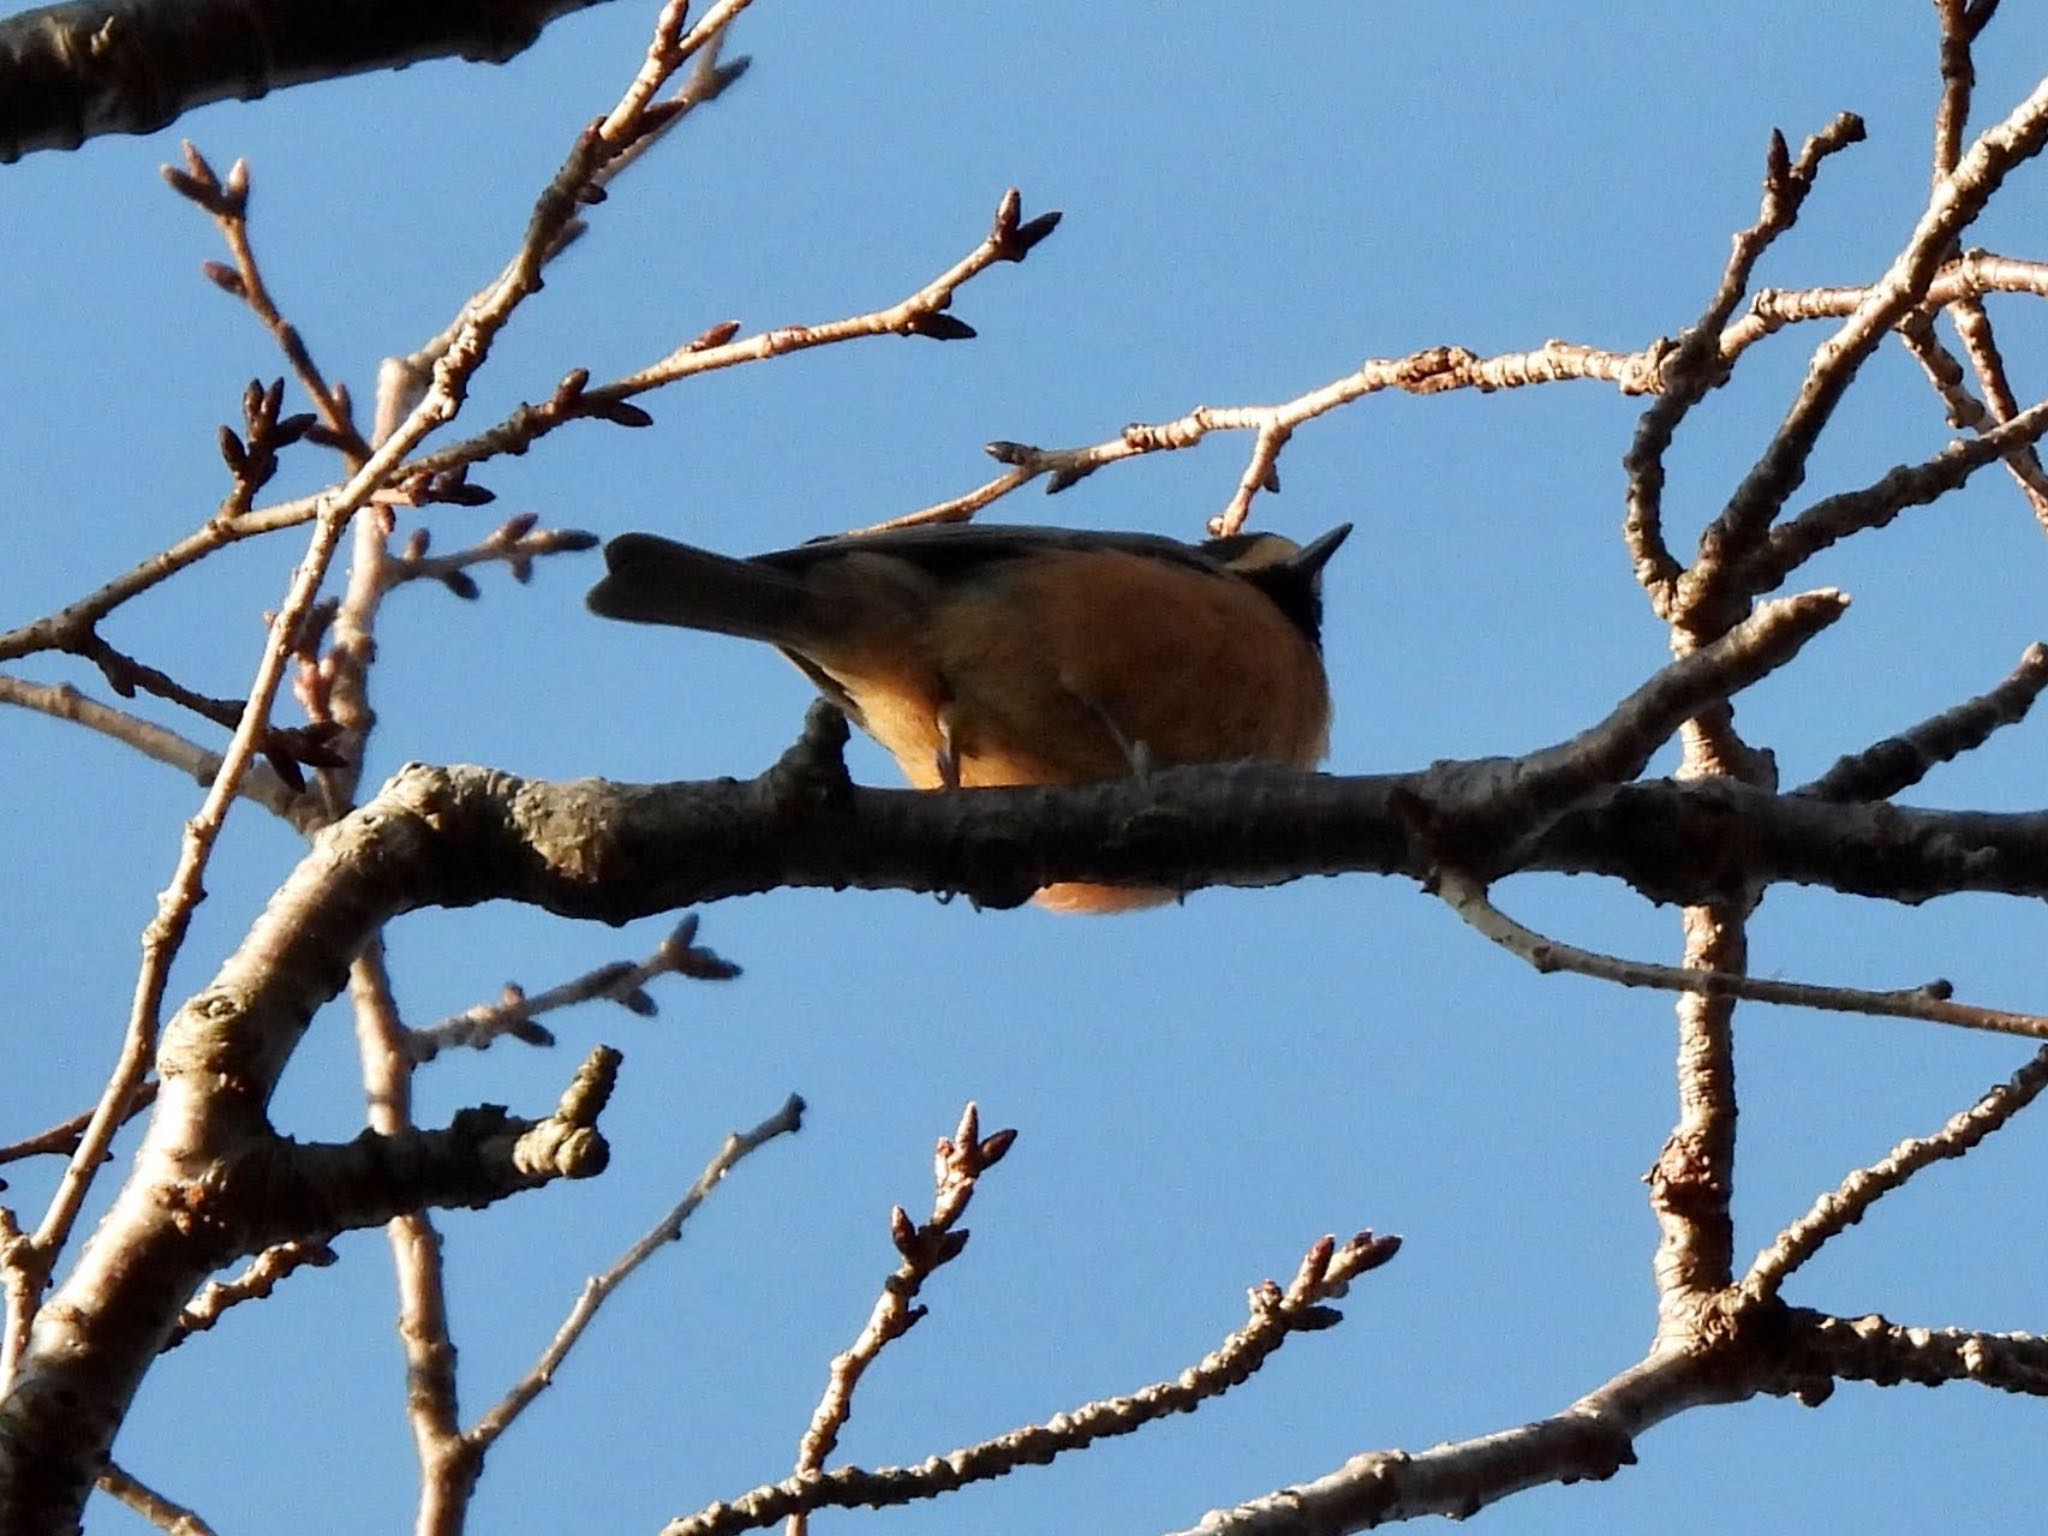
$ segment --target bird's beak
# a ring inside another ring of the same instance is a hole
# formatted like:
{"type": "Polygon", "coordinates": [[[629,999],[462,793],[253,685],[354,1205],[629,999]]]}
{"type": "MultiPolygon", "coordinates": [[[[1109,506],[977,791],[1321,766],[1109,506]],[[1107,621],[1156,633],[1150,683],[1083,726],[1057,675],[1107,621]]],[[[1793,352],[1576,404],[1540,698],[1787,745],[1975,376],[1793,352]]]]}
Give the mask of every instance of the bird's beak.
{"type": "Polygon", "coordinates": [[[1296,574],[1304,578],[1314,578],[1351,533],[1353,525],[1346,523],[1331,530],[1297,551],[1287,563],[1296,574]]]}

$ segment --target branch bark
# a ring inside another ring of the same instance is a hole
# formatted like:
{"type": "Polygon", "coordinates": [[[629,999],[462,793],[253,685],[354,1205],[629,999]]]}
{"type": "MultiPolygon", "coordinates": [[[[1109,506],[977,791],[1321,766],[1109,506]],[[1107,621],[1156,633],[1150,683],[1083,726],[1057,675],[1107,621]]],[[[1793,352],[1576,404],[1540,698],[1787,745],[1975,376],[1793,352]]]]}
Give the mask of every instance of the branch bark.
{"type": "Polygon", "coordinates": [[[83,0],[27,11],[0,22],[0,163],[39,149],[74,149],[98,134],[154,132],[195,107],[223,99],[254,100],[276,89],[455,55],[472,62],[504,63],[532,45],[549,22],[599,0],[83,0]]]}

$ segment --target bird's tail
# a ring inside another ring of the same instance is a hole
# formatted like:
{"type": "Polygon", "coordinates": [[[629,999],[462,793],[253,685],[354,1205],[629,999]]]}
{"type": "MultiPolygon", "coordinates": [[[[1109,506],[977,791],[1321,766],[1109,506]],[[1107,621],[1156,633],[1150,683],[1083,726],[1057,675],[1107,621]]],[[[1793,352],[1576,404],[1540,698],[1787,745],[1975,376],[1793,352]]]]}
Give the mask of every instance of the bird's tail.
{"type": "Polygon", "coordinates": [[[800,632],[808,598],[802,577],[750,561],[731,558],[650,534],[632,533],[615,538],[604,547],[608,573],[587,595],[588,609],[603,617],[635,622],[667,624],[780,643],[800,632]]]}

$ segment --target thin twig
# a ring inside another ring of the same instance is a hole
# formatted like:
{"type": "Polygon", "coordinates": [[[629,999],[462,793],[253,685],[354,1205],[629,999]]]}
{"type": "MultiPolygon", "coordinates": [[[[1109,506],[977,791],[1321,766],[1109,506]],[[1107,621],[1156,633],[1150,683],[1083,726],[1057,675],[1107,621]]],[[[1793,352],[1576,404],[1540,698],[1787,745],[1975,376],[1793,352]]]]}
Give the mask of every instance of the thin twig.
{"type": "MultiPolygon", "coordinates": [[[[1171,422],[1153,423],[1098,444],[1068,449],[1036,449],[1011,444],[1030,456],[1027,467],[1015,468],[970,491],[876,526],[880,527],[958,520],[1039,478],[1072,467],[1082,470],[1151,452],[1192,446],[1211,430],[1256,430],[1266,412],[1290,413],[1329,390],[1344,391],[1357,380],[1415,371],[1427,377],[1424,392],[1471,387],[1483,391],[1583,379],[1613,383],[1625,393],[1659,392],[1667,387],[1673,344],[1662,340],[1636,352],[1614,352],[1560,341],[1532,350],[1479,358],[1458,348],[1432,347],[1400,359],[1368,361],[1359,371],[1275,406],[1204,408],[1171,422]],[[1454,360],[1433,371],[1435,359],[1454,360]]],[[[0,662],[59,647],[63,636],[96,623],[115,609],[228,545],[305,524],[331,491],[279,502],[207,524],[61,611],[0,634],[0,662]]],[[[1844,317],[1868,299],[1869,288],[1832,287],[1801,290],[1762,290],[1753,298],[1747,314],[1722,332],[1718,350],[1722,364],[1787,325],[1844,317]]],[[[2048,298],[2048,266],[1978,251],[1968,251],[1939,274],[1929,289],[1928,303],[1941,304],[1972,293],[2009,292],[2048,298]]],[[[514,432],[519,413],[498,428],[405,466],[396,479],[417,478],[426,471],[446,472],[532,440],[514,432]]],[[[446,349],[448,335],[437,339],[435,356],[446,349]]],[[[1383,382],[1356,397],[1396,386],[1383,382]]]]}
{"type": "Polygon", "coordinates": [[[1636,1363],[1558,1413],[1506,1429],[1415,1451],[1385,1450],[1355,1455],[1330,1473],[1209,1514],[1177,1536],[1329,1536],[1434,1514],[1462,1521],[1490,1505],[1533,1486],[1605,1479],[1635,1462],[1634,1440],[1650,1428],[1701,1404],[1743,1400],[1758,1389],[1744,1380],[1730,1380],[1704,1352],[1664,1351],[1636,1363]]]}
{"type": "Polygon", "coordinates": [[[1786,1279],[1812,1258],[1830,1239],[1860,1221],[1880,1198],[1906,1184],[1919,1171],[1939,1161],[1959,1158],[2004,1126],[2048,1086],[2048,1046],[2042,1048],[2009,1079],[1986,1092],[1974,1105],[1950,1118],[1939,1131],[1928,1137],[1901,1141],[1882,1160],[1849,1173],[1836,1188],[1821,1196],[1806,1214],[1788,1226],[1757,1258],[1741,1283],[1746,1294],[1759,1300],[1777,1297],[1786,1279]]]}
{"type": "MultiPolygon", "coordinates": [[[[1831,588],[1763,604],[1714,642],[1668,664],[1589,727],[1568,740],[1512,760],[1495,760],[1459,786],[1471,804],[1438,804],[1435,809],[1461,819],[1464,843],[1481,843],[1491,864],[1510,864],[1517,851],[1604,788],[1636,778],[1666,741],[1704,713],[1789,663],[1819,633],[1839,620],[1848,609],[1847,595],[1831,588]]],[[[1457,863],[1463,853],[1439,848],[1457,863]]],[[[1441,844],[1445,829],[1438,827],[1432,834],[1441,844]]]]}
{"type": "Polygon", "coordinates": [[[530,512],[516,515],[478,543],[447,555],[429,555],[430,531],[423,525],[414,529],[402,551],[391,559],[382,579],[387,589],[423,580],[438,581],[459,597],[472,600],[481,593],[475,581],[466,574],[470,568],[485,564],[504,563],[514,580],[522,584],[530,581],[535,561],[549,556],[590,550],[600,542],[595,534],[579,529],[535,529],[536,515],[530,512]]]}
{"type": "MultiPolygon", "coordinates": [[[[201,785],[210,785],[220,769],[221,754],[165,728],[88,697],[69,684],[45,685],[0,673],[0,701],[81,725],[130,747],[149,758],[186,773],[201,785]]],[[[283,782],[268,764],[255,764],[245,777],[238,793],[297,826],[310,807],[283,782]]]]}
{"type": "Polygon", "coordinates": [[[187,171],[165,170],[173,185],[213,213],[234,264],[231,268],[210,262],[203,268],[208,278],[230,296],[240,299],[271,335],[326,424],[328,443],[340,450],[351,469],[358,468],[369,452],[352,419],[347,389],[339,384],[331,386],[313,359],[300,330],[286,318],[271,293],[254,251],[247,212],[251,178],[246,160],[237,159],[223,182],[213,182],[211,170],[188,140],[183,144],[187,171]]]}
{"type": "MultiPolygon", "coordinates": [[[[242,700],[216,698],[189,688],[159,669],[137,660],[107,643],[96,631],[86,631],[66,643],[65,650],[95,664],[116,692],[129,697],[139,690],[188,710],[227,730],[237,727],[244,707],[242,700]]],[[[294,774],[299,761],[324,766],[336,761],[328,742],[330,733],[317,723],[302,727],[266,726],[260,741],[260,749],[274,770],[281,764],[294,774]]]]}
{"type": "Polygon", "coordinates": [[[2048,399],[2043,399],[2006,422],[1972,437],[1953,439],[1938,452],[1917,463],[1900,465],[1863,487],[1822,498],[1772,529],[1739,574],[1738,585],[1754,595],[1772,590],[1813,555],[1854,534],[1886,526],[1907,508],[1931,504],[1968,481],[1975,473],[2004,456],[2015,443],[2032,443],[2048,430],[2048,399]]]}
{"type": "Polygon", "coordinates": [[[239,1274],[226,1281],[208,1283],[195,1295],[180,1315],[175,1330],[163,1347],[167,1350],[182,1343],[193,1334],[211,1329],[228,1309],[248,1301],[266,1299],[283,1279],[303,1268],[325,1268],[339,1261],[336,1251],[325,1241],[293,1240],[275,1245],[256,1255],[239,1274]]]}
{"type": "Polygon", "coordinates": [[[752,0],[718,0],[686,34],[681,31],[689,11],[688,0],[667,0],[655,24],[650,43],[636,75],[610,113],[598,126],[599,137],[621,146],[645,134],[648,110],[654,98],[682,65],[714,42],[752,0]]]}
{"type": "MultiPolygon", "coordinates": [[[[1986,420],[1994,425],[2012,419],[2020,410],[1986,307],[1976,298],[1958,300],[1949,313],[1984,395],[1986,420]]],[[[2037,522],[2048,528],[2048,474],[2033,444],[2023,443],[2010,449],[2004,461],[2029,501],[2037,522]]]]}
{"type": "Polygon", "coordinates": [[[1826,1399],[1837,1380],[1870,1382],[1888,1386],[1905,1382],[1931,1387],[1968,1381],[1997,1390],[2035,1397],[2048,1396],[2048,1340],[2036,1334],[1898,1324],[1876,1315],[1850,1318],[1794,1313],[1800,1325],[1785,1351],[1784,1375],[1792,1392],[1810,1406],[1826,1399]]]}
{"type": "Polygon", "coordinates": [[[1401,1240],[1362,1232],[1340,1245],[1328,1237],[1313,1245],[1286,1289],[1269,1280],[1251,1290],[1249,1323],[1226,1337],[1216,1350],[1171,1380],[1158,1382],[1128,1395],[1091,1402],[1032,1425],[904,1467],[846,1468],[811,1473],[760,1487],[667,1525],[660,1536],[722,1536],[767,1527],[796,1514],[824,1508],[882,1507],[938,1497],[968,1484],[1000,1478],[1027,1465],[1040,1465],[1106,1438],[1132,1433],[1164,1417],[1189,1411],[1247,1381],[1294,1334],[1325,1330],[1343,1319],[1328,1303],[1345,1295],[1351,1281],[1391,1260],[1401,1240]]]}
{"type": "Polygon", "coordinates": [[[98,1475],[96,1486],[172,1536],[215,1536],[214,1528],[190,1508],[177,1503],[141,1482],[116,1464],[110,1463],[98,1475]]]}
{"type": "MultiPolygon", "coordinates": [[[[602,201],[608,185],[670,132],[694,109],[716,99],[748,70],[744,57],[722,66],[718,58],[730,23],[749,0],[706,18],[686,42],[675,34],[686,19],[687,5],[667,4],[657,16],[651,41],[628,94],[640,91],[642,77],[657,70],[665,80],[692,54],[697,62],[674,95],[656,104],[643,97],[635,113],[625,114],[623,99],[608,117],[616,121],[610,154],[594,168],[579,195],[586,202],[602,201]]],[[[513,274],[511,265],[463,305],[454,321],[407,356],[388,359],[404,391],[420,392],[452,344],[465,318],[484,304],[492,292],[513,274]]],[[[538,252],[541,267],[552,262],[585,231],[581,218],[566,221],[538,252]]]]}
{"type": "MultiPolygon", "coordinates": [[[[414,1527],[422,1533],[457,1530],[479,1466],[461,1447],[455,1370],[456,1356],[447,1310],[441,1237],[429,1213],[422,1210],[395,1216],[386,1226],[398,1292],[397,1331],[405,1353],[405,1407],[420,1470],[420,1502],[414,1527]]],[[[373,940],[351,966],[349,984],[371,1131],[388,1137],[413,1127],[410,1068],[380,940],[373,940]]]]}
{"type": "Polygon", "coordinates": [[[912,294],[884,308],[827,322],[784,326],[735,339],[737,322],[715,326],[648,366],[601,385],[590,385],[582,370],[570,375],[547,402],[518,407],[502,422],[477,435],[423,456],[408,468],[413,474],[431,476],[474,465],[501,454],[524,452],[536,440],[572,420],[595,418],[643,427],[653,419],[631,401],[635,397],[697,375],[854,340],[887,335],[924,336],[939,340],[967,339],[976,333],[947,312],[960,288],[994,265],[1020,261],[1057,226],[1057,212],[1022,221],[1020,196],[1014,187],[1001,198],[991,232],[970,252],[912,294]]]}
{"type": "Polygon", "coordinates": [[[221,549],[246,538],[310,522],[323,498],[315,495],[231,520],[212,519],[190,534],[58,612],[0,634],[0,661],[60,648],[67,637],[97,623],[115,609],[221,549]]]}
{"type": "MultiPolygon", "coordinates": [[[[957,1225],[972,1199],[980,1176],[1002,1159],[1016,1139],[1016,1131],[1006,1129],[981,1137],[977,1105],[968,1103],[953,1137],[939,1139],[934,1160],[935,1197],[930,1219],[916,1226],[900,1205],[891,1210],[891,1237],[902,1262],[884,1281],[870,1315],[852,1345],[831,1361],[826,1387],[799,1442],[793,1475],[799,1477],[822,1470],[851,1414],[853,1397],[863,1376],[887,1345],[906,1334],[928,1311],[915,1301],[929,1276],[963,1252],[969,1233],[957,1225]]],[[[789,1516],[788,1536],[803,1536],[808,1526],[806,1512],[798,1511],[789,1516]]]]}
{"type": "MultiPolygon", "coordinates": [[[[1987,311],[1978,295],[1955,299],[1947,309],[1984,396],[1981,402],[1962,384],[1961,369],[1933,337],[1931,321],[1916,333],[1906,332],[1908,344],[1923,363],[1948,406],[1951,422],[1961,428],[2007,420],[2019,410],[1987,311]]],[[[1959,0],[1935,0],[1940,30],[1941,93],[1935,119],[1932,177],[1936,188],[1956,170],[1976,80],[1973,45],[1997,9],[1997,0],[1972,7],[1959,0]]],[[[2048,475],[2033,445],[2019,445],[2006,457],[2007,466],[2029,501],[2038,522],[2048,528],[2048,475]]]]}
{"type": "Polygon", "coordinates": [[[1509,917],[1493,904],[1483,885],[1452,869],[1439,872],[1436,893],[1475,930],[1528,963],[1541,975],[1564,971],[1626,986],[1833,1011],[1902,1018],[2048,1041],[2048,1017],[1954,1003],[1950,984],[1939,980],[1899,991],[1874,991],[1757,978],[1728,972],[1659,965],[1589,951],[1546,937],[1509,917]]]}
{"type": "Polygon", "coordinates": [[[666,974],[679,974],[705,980],[726,980],[741,974],[739,967],[695,943],[699,922],[696,913],[684,917],[646,960],[637,963],[621,961],[602,966],[537,995],[529,995],[511,983],[497,1002],[478,1005],[437,1024],[405,1033],[404,1046],[415,1066],[433,1060],[442,1050],[456,1048],[486,1049],[499,1036],[509,1035],[533,1046],[553,1045],[553,1034],[533,1021],[541,1015],[592,999],[607,998],[641,1016],[652,1016],[657,1006],[644,989],[647,983],[666,974]]]}
{"type": "Polygon", "coordinates": [[[2014,671],[1992,689],[1860,751],[1841,758],[1822,775],[1793,793],[1836,802],[1878,801],[1889,798],[1920,782],[1932,769],[1982,745],[1997,729],[2023,721],[2043,689],[2048,687],[2048,646],[2038,642],[2028,647],[2014,671]]]}
{"type": "MultiPolygon", "coordinates": [[[[35,1257],[46,1277],[69,1234],[126,1106],[153,1060],[159,1017],[171,961],[182,944],[215,842],[269,726],[270,711],[298,634],[318,595],[344,530],[415,446],[458,413],[469,383],[512,313],[539,286],[536,252],[568,218],[575,205],[569,191],[584,179],[597,152],[586,132],[538,203],[523,246],[529,257],[473,316],[436,371],[434,385],[317,514],[308,548],[272,622],[247,700],[210,791],[184,831],[179,862],[143,935],[141,964],[122,1048],[98,1108],[33,1239],[35,1257]]],[[[188,155],[190,180],[227,195],[197,152],[188,155]]],[[[0,1347],[0,1380],[25,1342],[10,1335],[0,1347]]]]}
{"type": "Polygon", "coordinates": [[[666,1244],[680,1240],[684,1223],[737,1164],[767,1141],[799,1131],[805,1106],[803,1099],[792,1093],[779,1110],[747,1132],[731,1133],[677,1206],[602,1273],[589,1279],[571,1310],[535,1365],[464,1435],[475,1455],[481,1456],[539,1394],[551,1385],[557,1371],[604,1303],[625,1279],[666,1244]]]}
{"type": "MultiPolygon", "coordinates": [[[[721,64],[719,55],[727,34],[722,31],[698,52],[690,74],[674,95],[655,105],[652,115],[659,119],[593,174],[591,186],[603,190],[677,126],[692,111],[715,100],[747,72],[750,62],[745,56],[721,64]]],[[[460,317],[479,304],[503,277],[503,273],[458,310],[458,318],[407,356],[390,360],[406,379],[422,387],[436,362],[445,352],[459,329],[460,317]]],[[[583,222],[574,219],[544,253],[544,261],[554,261],[583,231],[583,222]]]]}
{"type": "MultiPolygon", "coordinates": [[[[25,1341],[40,1298],[43,1281],[41,1268],[11,1206],[0,1204],[0,1323],[4,1323],[4,1339],[11,1347],[16,1339],[25,1341]]],[[[0,1395],[11,1386],[17,1359],[0,1350],[0,1395]]]]}
{"type": "Polygon", "coordinates": [[[1755,550],[1785,502],[1801,481],[1814,446],[1847,389],[1886,332],[1923,301],[1942,263],[2009,173],[2048,143],[2048,81],[2043,81],[1999,123],[1984,132],[1960,159],[1955,172],[1938,185],[1907,243],[1861,305],[1815,352],[1797,397],[1768,445],[1703,536],[1694,574],[1704,588],[1719,589],[1755,550]]]}
{"type": "MultiPolygon", "coordinates": [[[[1962,299],[1949,310],[1987,393],[1988,404],[1967,388],[1963,367],[1936,336],[1931,313],[1917,310],[1897,327],[1902,343],[1920,365],[1943,402],[1948,422],[1957,429],[1985,430],[2011,418],[2018,411],[1982,304],[1974,299],[1962,299]]],[[[2020,444],[2009,451],[2003,460],[2040,518],[2048,507],[2048,476],[2033,445],[2020,444]]]]}
{"type": "MultiPolygon", "coordinates": [[[[170,968],[203,890],[203,877],[215,843],[268,728],[270,711],[297,633],[316,598],[342,534],[355,513],[410,449],[455,411],[468,374],[482,363],[489,341],[523,295],[508,295],[502,307],[478,322],[474,344],[462,353],[462,366],[447,368],[435,391],[416,408],[402,428],[370,458],[315,520],[315,531],[269,631],[244,710],[205,801],[185,827],[178,864],[142,937],[142,959],[121,1051],[97,1110],[32,1241],[45,1274],[63,1247],[112,1136],[153,1059],[161,1006],[170,968]]],[[[9,1339],[6,1359],[18,1358],[19,1342],[9,1339]]]]}
{"type": "MultiPolygon", "coordinates": [[[[42,1132],[0,1147],[0,1165],[38,1155],[69,1155],[76,1150],[79,1140],[92,1118],[92,1110],[85,1110],[42,1132]]],[[[133,1119],[154,1102],[157,1092],[156,1081],[145,1081],[134,1097],[128,1118],[133,1119]]]]}
{"type": "Polygon", "coordinates": [[[1976,78],[1972,46],[1997,9],[1998,0],[1984,0],[1974,8],[1962,0],[1934,0],[1940,32],[1940,73],[1942,89],[1934,124],[1933,176],[1937,183],[1954,171],[1959,159],[1976,78]]]}
{"type": "MultiPolygon", "coordinates": [[[[433,355],[413,368],[396,359],[380,371],[376,431],[378,460],[419,442],[413,423],[437,409],[436,423],[454,418],[470,378],[517,305],[540,286],[542,270],[580,226],[577,210],[603,198],[602,183],[634,144],[644,141],[688,107],[647,110],[652,96],[682,62],[714,42],[746,0],[726,0],[679,43],[684,6],[664,7],[645,64],[601,126],[584,131],[537,201],[522,244],[496,283],[466,304],[451,331],[435,341],[433,355]]],[[[394,1218],[388,1227],[400,1297],[399,1328],[407,1356],[407,1410],[420,1467],[420,1502],[415,1529],[425,1536],[461,1529],[489,1441],[464,1435],[459,1420],[454,1346],[448,1316],[440,1237],[425,1211],[394,1218]]],[[[302,690],[342,728],[347,765],[323,784],[332,814],[346,811],[359,785],[362,747],[376,719],[368,697],[375,624],[384,595],[397,583],[405,564],[387,555],[388,525],[381,519],[360,524],[349,582],[334,616],[332,643],[302,690]]],[[[411,1126],[412,1038],[401,1024],[379,942],[372,940],[351,968],[351,987],[371,1127],[388,1134],[411,1126]]],[[[497,554],[520,576],[534,552],[518,546],[532,531],[532,519],[515,518],[499,530],[497,554]]],[[[409,466],[402,483],[432,487],[437,473],[409,466]]],[[[675,963],[679,969],[694,958],[686,937],[675,963]]],[[[460,567],[450,567],[440,578],[456,590],[460,567]]],[[[425,558],[424,543],[410,551],[416,564],[425,558]]],[[[573,542],[573,536],[555,535],[557,548],[573,542]]]]}
{"type": "Polygon", "coordinates": [[[1791,160],[1782,134],[1774,130],[1768,145],[1763,199],[1756,222],[1735,237],[1717,289],[1700,319],[1682,336],[1669,363],[1672,380],[1660,399],[1644,413],[1623,463],[1629,477],[1623,535],[1638,579],[1660,618],[1672,616],[1680,567],[1666,545],[1662,530],[1663,457],[1691,409],[1725,376],[1731,360],[1722,353],[1721,338],[1765,251],[1794,224],[1824,160],[1864,138],[1863,124],[1851,114],[1842,114],[1806,141],[1796,162],[1791,160]]]}

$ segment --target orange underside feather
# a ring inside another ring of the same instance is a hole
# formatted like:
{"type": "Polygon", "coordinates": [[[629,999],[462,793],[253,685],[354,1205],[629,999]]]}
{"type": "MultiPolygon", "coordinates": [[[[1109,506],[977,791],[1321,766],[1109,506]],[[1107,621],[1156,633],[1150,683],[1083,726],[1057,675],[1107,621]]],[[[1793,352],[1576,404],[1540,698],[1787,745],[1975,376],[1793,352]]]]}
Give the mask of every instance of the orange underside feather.
{"type": "MultiPolygon", "coordinates": [[[[813,645],[806,650],[860,708],[866,726],[918,788],[940,788],[941,711],[945,712],[962,786],[1095,782],[1128,775],[1135,750],[1154,768],[1255,759],[1312,768],[1326,752],[1330,709],[1321,661],[1310,641],[1251,584],[1120,551],[1062,551],[1002,567],[958,601],[940,603],[918,624],[855,646],[813,645]]],[[[1163,889],[1064,883],[1040,890],[1038,903],[1063,911],[1109,912],[1156,904],[1175,895],[1163,889]]]]}

